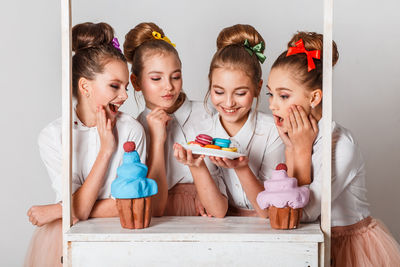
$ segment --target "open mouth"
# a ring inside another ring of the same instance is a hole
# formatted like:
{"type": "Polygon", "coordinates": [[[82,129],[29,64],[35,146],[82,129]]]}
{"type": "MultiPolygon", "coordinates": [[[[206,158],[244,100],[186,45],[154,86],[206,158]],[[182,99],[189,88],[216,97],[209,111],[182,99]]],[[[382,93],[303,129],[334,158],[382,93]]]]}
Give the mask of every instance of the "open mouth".
{"type": "Polygon", "coordinates": [[[221,107],[224,112],[228,114],[233,114],[238,110],[240,109],[238,108],[229,108],[231,109],[221,107]]]}
{"type": "Polygon", "coordinates": [[[274,115],[275,123],[277,126],[282,126],[283,124],[283,120],[285,120],[281,117],[276,115],[274,115]]]}
{"type": "Polygon", "coordinates": [[[116,112],[117,114],[119,107],[122,105],[120,104],[112,103],[108,103],[110,104],[108,105],[111,112],[115,114],[116,112]]]}

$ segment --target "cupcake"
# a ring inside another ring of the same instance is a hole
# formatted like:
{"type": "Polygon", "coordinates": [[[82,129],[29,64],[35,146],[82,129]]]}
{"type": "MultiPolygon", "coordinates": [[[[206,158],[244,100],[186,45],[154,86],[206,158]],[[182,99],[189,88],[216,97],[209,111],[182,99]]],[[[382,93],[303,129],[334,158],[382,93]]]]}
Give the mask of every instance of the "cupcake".
{"type": "Polygon", "coordinates": [[[123,147],[125,151],[122,165],[117,170],[117,178],[112,182],[111,189],[112,196],[116,199],[116,203],[119,213],[121,226],[124,228],[133,229],[141,229],[149,226],[151,218],[151,196],[155,195],[158,191],[157,183],[152,179],[146,178],[148,170],[147,166],[141,163],[139,155],[135,149],[135,142],[126,142],[123,147]]]}
{"type": "Polygon", "coordinates": [[[287,168],[285,164],[279,164],[269,180],[264,182],[265,191],[259,193],[257,197],[257,203],[261,209],[268,209],[269,216],[271,227],[275,229],[293,229],[298,227],[302,213],[302,208],[309,202],[309,189],[305,186],[298,187],[297,179],[295,178],[288,177],[287,172],[287,168]]]}

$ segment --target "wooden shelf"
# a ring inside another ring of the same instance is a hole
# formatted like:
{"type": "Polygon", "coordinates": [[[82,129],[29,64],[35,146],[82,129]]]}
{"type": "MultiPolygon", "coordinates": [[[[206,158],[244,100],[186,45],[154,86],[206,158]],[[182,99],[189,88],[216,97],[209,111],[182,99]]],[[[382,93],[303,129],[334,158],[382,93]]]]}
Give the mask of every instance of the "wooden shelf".
{"type": "Polygon", "coordinates": [[[75,225],[65,234],[68,241],[133,241],[137,242],[160,241],[189,241],[193,242],[212,241],[247,242],[252,242],[256,241],[261,242],[291,242],[300,240],[303,242],[323,242],[323,235],[320,229],[319,223],[307,224],[301,224],[298,229],[290,230],[275,230],[270,227],[269,220],[253,217],[227,217],[222,219],[202,217],[179,217],[176,216],[172,217],[166,217],[152,218],[151,225],[149,228],[135,230],[123,229],[120,225],[119,218],[110,218],[92,219],[85,221],[79,222],[75,225]]]}
{"type": "Polygon", "coordinates": [[[119,218],[112,218],[92,219],[77,223],[64,235],[68,244],[69,265],[75,266],[161,266],[217,266],[318,266],[319,245],[323,242],[323,234],[318,223],[306,224],[301,224],[298,229],[290,230],[275,230],[270,227],[269,220],[252,217],[228,217],[221,219],[202,217],[163,217],[152,219],[151,226],[145,229],[135,230],[124,229],[120,226],[119,218]]]}

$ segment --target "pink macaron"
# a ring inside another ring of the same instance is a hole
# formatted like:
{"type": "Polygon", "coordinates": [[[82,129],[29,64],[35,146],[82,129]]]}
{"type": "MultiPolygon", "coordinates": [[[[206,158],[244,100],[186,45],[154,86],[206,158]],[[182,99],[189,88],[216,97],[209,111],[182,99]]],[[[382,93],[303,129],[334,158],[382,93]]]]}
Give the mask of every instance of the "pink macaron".
{"type": "Polygon", "coordinates": [[[197,134],[195,141],[203,145],[208,145],[212,144],[213,140],[214,139],[210,136],[205,134],[199,134],[198,136],[197,134]]]}

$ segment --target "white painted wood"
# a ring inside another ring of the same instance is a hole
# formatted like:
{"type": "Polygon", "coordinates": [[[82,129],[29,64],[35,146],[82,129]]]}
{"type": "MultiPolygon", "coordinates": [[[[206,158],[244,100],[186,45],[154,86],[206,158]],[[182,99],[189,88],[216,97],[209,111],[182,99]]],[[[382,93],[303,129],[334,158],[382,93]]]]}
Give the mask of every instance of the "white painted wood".
{"type": "MultiPolygon", "coordinates": [[[[63,209],[62,213],[63,219],[62,229],[64,234],[69,230],[72,223],[71,214],[71,176],[72,170],[71,166],[72,162],[72,124],[71,120],[72,114],[72,81],[71,79],[72,75],[71,52],[71,5],[70,0],[61,0],[61,34],[62,38],[61,42],[62,46],[62,142],[63,146],[62,151],[62,169],[63,209]]],[[[63,233],[63,257],[64,266],[69,266],[68,244],[63,233]]]]}
{"type": "Polygon", "coordinates": [[[318,223],[300,224],[300,228],[293,230],[275,230],[270,227],[269,220],[255,217],[227,217],[223,219],[211,218],[197,216],[193,217],[187,216],[183,217],[174,216],[168,217],[152,218],[150,227],[145,229],[135,230],[123,229],[120,225],[119,218],[100,218],[79,222],[75,225],[65,234],[68,241],[108,241],[112,242],[119,241],[151,242],[156,241],[178,241],[185,242],[189,241],[196,242],[218,241],[237,242],[315,242],[313,243],[323,242],[323,236],[318,223]]]}
{"type": "Polygon", "coordinates": [[[83,267],[120,266],[189,266],[193,267],[197,266],[201,267],[206,266],[277,266],[283,267],[308,266],[318,266],[318,247],[316,243],[301,243],[279,242],[274,243],[262,242],[73,242],[72,249],[73,260],[72,264],[74,267],[81,266],[83,267]]]}
{"type": "Polygon", "coordinates": [[[168,266],[299,266],[318,266],[318,244],[323,241],[323,236],[318,223],[306,224],[301,224],[299,228],[294,230],[272,230],[267,219],[248,217],[227,217],[223,219],[199,217],[169,217],[153,218],[149,228],[138,230],[128,230],[121,227],[118,218],[91,219],[74,225],[66,235],[71,244],[72,262],[73,266],[155,266],[161,264],[168,266]]]}
{"type": "Polygon", "coordinates": [[[323,113],[324,123],[322,131],[323,137],[323,160],[322,164],[323,172],[322,197],[321,202],[321,227],[324,234],[324,240],[323,249],[320,250],[322,254],[320,258],[321,259],[320,266],[330,267],[330,257],[331,245],[330,241],[331,235],[331,182],[332,138],[331,132],[332,124],[332,45],[333,23],[333,0],[324,0],[324,33],[323,46],[323,113]]]}

